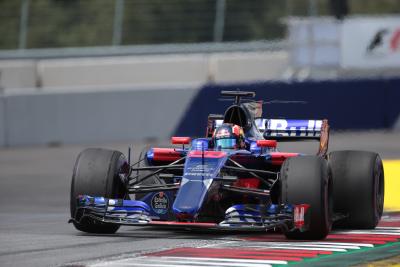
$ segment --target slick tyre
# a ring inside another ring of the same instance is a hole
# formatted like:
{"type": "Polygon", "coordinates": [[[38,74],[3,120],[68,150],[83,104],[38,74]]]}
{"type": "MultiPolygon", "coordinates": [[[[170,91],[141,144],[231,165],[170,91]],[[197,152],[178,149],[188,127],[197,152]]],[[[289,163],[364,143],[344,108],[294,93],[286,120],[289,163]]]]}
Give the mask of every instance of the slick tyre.
{"type": "Polygon", "coordinates": [[[112,198],[125,198],[126,194],[125,187],[119,177],[119,171],[126,162],[124,155],[121,152],[97,148],[90,148],[83,151],[78,155],[74,168],[71,185],[70,200],[70,205],[71,217],[75,219],[73,223],[76,229],[87,233],[108,234],[114,233],[119,229],[119,225],[108,224],[99,222],[89,218],[81,218],[82,214],[77,209],[77,196],[84,195],[112,198]]]}
{"type": "Polygon", "coordinates": [[[337,151],[329,153],[329,164],[332,171],[333,185],[333,202],[334,212],[348,216],[345,218],[335,223],[335,227],[345,228],[372,229],[376,227],[383,213],[384,199],[384,174],[382,161],[378,154],[370,152],[360,151],[337,151]]]}
{"type": "Polygon", "coordinates": [[[281,190],[282,202],[286,204],[310,204],[310,222],[309,229],[303,233],[298,230],[288,231],[285,234],[288,239],[299,239],[316,240],[323,239],[327,236],[331,229],[332,223],[332,218],[331,183],[330,174],[326,160],[316,156],[301,156],[290,158],[285,161],[281,168],[281,190]]]}

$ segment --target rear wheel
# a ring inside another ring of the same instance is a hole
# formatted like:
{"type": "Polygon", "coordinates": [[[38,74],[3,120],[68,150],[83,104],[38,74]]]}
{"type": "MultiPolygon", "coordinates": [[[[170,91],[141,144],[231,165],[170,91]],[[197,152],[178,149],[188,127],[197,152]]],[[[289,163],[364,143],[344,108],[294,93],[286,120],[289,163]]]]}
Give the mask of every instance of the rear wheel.
{"type": "Polygon", "coordinates": [[[311,239],[315,240],[325,238],[330,231],[332,223],[331,219],[332,217],[331,184],[330,175],[326,161],[322,158],[314,156],[301,156],[290,158],[285,161],[281,168],[281,194],[283,203],[292,204],[310,204],[310,222],[309,229],[303,233],[297,230],[284,233],[288,239],[311,239]]]}
{"type": "Polygon", "coordinates": [[[333,180],[333,191],[334,211],[346,215],[346,218],[335,223],[335,226],[347,228],[372,229],[376,227],[383,213],[384,197],[384,173],[381,159],[378,154],[370,152],[360,151],[337,151],[329,153],[329,165],[332,170],[333,180]]]}
{"type": "Polygon", "coordinates": [[[82,214],[77,209],[77,196],[84,195],[112,198],[125,198],[126,194],[126,189],[119,176],[120,169],[126,164],[125,157],[121,152],[97,148],[90,148],[81,152],[78,156],[75,165],[72,178],[70,197],[70,205],[71,217],[75,219],[73,223],[76,229],[84,232],[93,233],[114,233],[119,229],[119,225],[108,224],[99,222],[89,218],[81,218],[82,214]]]}

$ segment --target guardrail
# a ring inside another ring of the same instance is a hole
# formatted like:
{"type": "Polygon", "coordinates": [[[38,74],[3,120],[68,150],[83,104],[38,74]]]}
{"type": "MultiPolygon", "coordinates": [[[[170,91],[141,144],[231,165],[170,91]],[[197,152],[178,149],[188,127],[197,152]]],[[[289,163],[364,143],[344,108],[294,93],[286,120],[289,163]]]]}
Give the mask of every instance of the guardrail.
{"type": "Polygon", "coordinates": [[[138,55],[182,54],[201,53],[234,52],[270,51],[274,51],[287,50],[288,45],[286,41],[282,40],[278,40],[276,41],[257,41],[243,42],[203,43],[173,44],[141,45],[113,46],[107,46],[64,48],[27,49],[11,50],[0,50],[0,60],[5,59],[39,59],[60,58],[83,57],[102,57],[115,56],[138,55]]]}

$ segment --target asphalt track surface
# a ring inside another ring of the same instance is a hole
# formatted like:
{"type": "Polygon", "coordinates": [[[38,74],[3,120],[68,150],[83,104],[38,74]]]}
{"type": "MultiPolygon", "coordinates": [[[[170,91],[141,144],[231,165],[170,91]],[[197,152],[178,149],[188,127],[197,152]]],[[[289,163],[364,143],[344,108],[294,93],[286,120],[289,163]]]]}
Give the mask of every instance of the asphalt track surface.
{"type": "MultiPolygon", "coordinates": [[[[197,232],[181,230],[177,231],[149,228],[123,227],[114,235],[94,235],[78,232],[67,221],[69,217],[69,198],[70,182],[74,161],[79,152],[86,147],[104,147],[119,150],[123,152],[127,151],[128,143],[122,144],[98,144],[88,146],[70,145],[56,147],[6,148],[0,149],[0,266],[160,266],[164,263],[168,266],[236,266],[264,266],[282,264],[284,260],[277,258],[276,262],[245,250],[252,247],[258,251],[261,246],[279,250],[273,254],[285,253],[288,245],[294,246],[276,234],[263,234],[261,237],[230,233],[197,232]],[[236,254],[250,253],[250,257],[228,259],[232,248],[236,254]],[[272,248],[280,244],[282,248],[272,248]],[[270,241],[278,242],[271,246],[270,241]],[[188,256],[192,261],[187,261],[188,256]]],[[[325,266],[335,265],[360,264],[367,260],[375,260],[400,254],[400,228],[395,228],[396,224],[391,224],[392,217],[386,217],[387,223],[373,233],[344,233],[336,233],[329,242],[335,242],[334,250],[320,250],[321,254],[309,254],[313,249],[302,249],[293,258],[301,258],[301,261],[286,261],[314,265],[318,265],[319,259],[329,260],[329,251],[335,254],[336,261],[325,262],[325,266]],[[359,254],[351,258],[351,253],[341,253],[337,251],[338,244],[352,241],[352,245],[341,245],[346,252],[357,251],[359,254]],[[371,244],[380,248],[375,258],[365,257],[374,253],[368,253],[371,244]]],[[[369,150],[378,152],[384,160],[400,159],[400,133],[369,132],[359,133],[336,133],[331,136],[330,150],[353,149],[369,150]]],[[[306,153],[316,151],[315,144],[312,151],[308,147],[313,144],[304,144],[298,145],[286,144],[280,148],[285,151],[288,146],[306,153]]],[[[143,144],[133,143],[133,150],[137,152],[141,150],[143,144]]]]}

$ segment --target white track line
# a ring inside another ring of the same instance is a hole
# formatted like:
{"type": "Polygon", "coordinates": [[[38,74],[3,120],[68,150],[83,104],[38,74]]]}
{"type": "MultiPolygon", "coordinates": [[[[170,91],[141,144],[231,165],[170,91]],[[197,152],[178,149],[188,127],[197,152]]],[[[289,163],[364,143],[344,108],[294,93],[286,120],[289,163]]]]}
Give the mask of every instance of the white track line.
{"type": "MultiPolygon", "coordinates": [[[[205,260],[210,261],[229,262],[237,262],[248,263],[267,264],[285,264],[289,263],[287,261],[279,260],[262,260],[244,259],[240,259],[216,258],[196,257],[190,257],[190,259],[195,260],[205,260]]],[[[167,256],[165,257],[161,257],[164,258],[169,259],[180,258],[178,257],[167,256]]]]}
{"type": "Polygon", "coordinates": [[[134,259],[132,259],[132,262],[127,262],[120,264],[113,262],[109,262],[108,264],[102,265],[95,265],[95,267],[104,267],[102,266],[108,267],[106,266],[115,267],[136,266],[145,267],[143,266],[150,267],[172,267],[176,266],[183,267],[199,267],[201,266],[189,265],[180,265],[172,264],[148,263],[138,262],[134,262],[133,263],[134,259]]]}
{"type": "Polygon", "coordinates": [[[286,246],[289,248],[292,246],[304,247],[308,247],[321,248],[321,250],[324,250],[326,248],[331,248],[336,249],[334,248],[341,249],[359,249],[361,248],[357,246],[343,245],[339,245],[325,244],[327,245],[319,244],[295,244],[282,245],[281,243],[281,246],[286,246]]]}
{"type": "MultiPolygon", "coordinates": [[[[277,249],[298,250],[316,250],[327,251],[342,252],[346,252],[348,248],[349,249],[360,249],[360,247],[356,246],[334,246],[329,244],[325,245],[304,244],[300,243],[290,244],[281,243],[279,244],[264,244],[260,245],[252,244],[247,244],[239,247],[243,247],[257,249],[277,249]]],[[[240,246],[238,245],[239,246],[235,246],[235,248],[240,246]]]]}
{"type": "MultiPolygon", "coordinates": [[[[176,264],[180,266],[180,264],[186,264],[194,266],[198,265],[205,266],[203,265],[214,266],[220,266],[243,267],[251,266],[258,267],[263,267],[267,264],[265,263],[253,263],[251,259],[245,262],[238,262],[234,260],[236,259],[222,261],[214,260],[216,259],[210,260],[204,260],[204,258],[202,258],[198,260],[192,260],[194,259],[190,257],[184,258],[178,257],[174,258],[170,258],[160,257],[155,258],[151,257],[153,258],[147,258],[142,261],[143,262],[148,263],[146,262],[151,262],[163,264],[168,264],[172,263],[176,264]]],[[[269,264],[267,263],[270,266],[269,264]]]]}
{"type": "Polygon", "coordinates": [[[400,227],[376,227],[375,230],[379,230],[381,229],[386,230],[390,230],[398,232],[400,232],[400,227]]]}
{"type": "Polygon", "coordinates": [[[396,232],[380,231],[373,230],[371,231],[363,231],[355,230],[352,230],[348,231],[336,231],[331,234],[364,234],[379,235],[377,234],[384,235],[393,235],[400,236],[400,232],[396,232]]]}
{"type": "Polygon", "coordinates": [[[273,266],[270,264],[287,264],[287,261],[273,260],[262,260],[242,259],[216,258],[194,257],[175,257],[167,256],[155,257],[143,256],[145,257],[140,257],[117,260],[113,261],[109,261],[92,265],[92,267],[121,266],[158,266],[162,267],[177,266],[181,267],[210,266],[216,266],[239,267],[268,267],[273,266]]]}
{"type": "MultiPolygon", "coordinates": [[[[142,261],[145,258],[141,257],[139,258],[132,258],[120,260],[111,261],[107,261],[102,263],[94,264],[96,265],[91,265],[91,267],[113,267],[132,266],[147,266],[152,267],[150,266],[159,267],[166,267],[177,266],[176,264],[172,263],[154,263],[142,261]]],[[[181,267],[194,267],[194,265],[178,265],[181,267]]]]}
{"type": "Polygon", "coordinates": [[[223,245],[237,242],[239,241],[226,241],[218,243],[204,245],[196,247],[197,248],[205,248],[214,247],[225,246],[223,245]]]}
{"type": "Polygon", "coordinates": [[[319,245],[317,244],[326,245],[345,245],[345,246],[347,245],[361,247],[374,247],[374,245],[372,244],[355,243],[347,243],[343,242],[345,243],[333,242],[310,242],[310,244],[315,244],[319,245]]]}
{"type": "Polygon", "coordinates": [[[272,246],[284,246],[289,248],[293,246],[315,247],[319,247],[322,251],[325,248],[329,248],[350,249],[360,249],[360,247],[375,247],[371,244],[363,244],[341,243],[319,242],[294,242],[290,243],[282,242],[271,242],[269,243],[263,243],[259,244],[249,243],[238,243],[237,246],[233,245],[228,247],[250,247],[269,248],[272,246]]]}
{"type": "Polygon", "coordinates": [[[281,249],[301,250],[309,250],[313,251],[318,250],[326,251],[339,252],[344,252],[348,251],[346,249],[336,248],[325,248],[311,247],[293,246],[281,246],[277,245],[279,246],[268,246],[268,248],[281,249]]]}
{"type": "MultiPolygon", "coordinates": [[[[153,264],[151,263],[135,262],[131,262],[129,263],[125,263],[121,265],[115,265],[113,264],[108,266],[117,267],[135,266],[144,267],[192,267],[203,267],[210,266],[208,267],[218,266],[213,263],[207,264],[205,261],[203,264],[199,265],[192,265],[194,264],[188,265],[179,264],[173,263],[169,264],[155,263],[153,264]]],[[[273,266],[268,264],[262,265],[255,265],[257,266],[247,264],[243,266],[248,267],[271,267],[273,266]]],[[[221,266],[228,267],[232,267],[231,263],[227,263],[227,264],[221,266]]]]}

